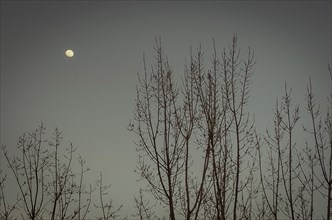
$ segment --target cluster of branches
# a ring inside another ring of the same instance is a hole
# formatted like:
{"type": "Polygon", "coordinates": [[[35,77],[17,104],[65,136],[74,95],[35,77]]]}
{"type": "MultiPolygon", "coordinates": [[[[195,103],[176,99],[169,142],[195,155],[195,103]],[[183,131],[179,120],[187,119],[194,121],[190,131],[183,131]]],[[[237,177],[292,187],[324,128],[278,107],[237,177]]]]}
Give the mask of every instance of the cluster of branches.
{"type": "Polygon", "coordinates": [[[92,200],[92,194],[96,189],[98,192],[99,202],[94,203],[95,208],[100,209],[100,216],[95,217],[98,219],[108,220],[117,218],[121,206],[116,210],[112,204],[112,200],[104,201],[110,186],[103,184],[102,174],[93,186],[84,184],[84,176],[90,169],[86,167],[86,162],[80,155],[77,159],[79,169],[76,173],[73,164],[75,162],[74,155],[76,148],[71,144],[64,149],[61,149],[62,136],[59,130],[55,129],[53,136],[49,139],[46,139],[46,129],[42,122],[37,129],[31,132],[23,134],[18,140],[17,147],[19,154],[10,156],[7,151],[6,146],[2,146],[1,150],[7,163],[10,173],[14,178],[18,189],[17,198],[14,203],[10,203],[5,192],[5,186],[7,175],[3,174],[3,170],[0,170],[0,218],[5,220],[14,219],[29,219],[34,220],[45,219],[49,219],[53,220],[58,219],[73,219],[82,220],[87,219],[91,208],[92,200]]]}
{"type": "MultiPolygon", "coordinates": [[[[294,140],[295,128],[299,119],[299,106],[292,103],[291,94],[291,90],[285,85],[285,92],[280,103],[277,99],[274,111],[273,127],[273,131],[267,130],[263,141],[257,138],[260,166],[260,173],[261,187],[263,194],[263,201],[266,206],[264,212],[268,219],[279,219],[282,215],[286,216],[290,219],[315,219],[320,218],[330,220],[332,215],[332,126],[332,89],[326,100],[326,114],[322,112],[313,91],[311,80],[309,79],[306,95],[306,107],[305,111],[309,118],[310,124],[303,127],[303,131],[308,134],[303,147],[297,147],[294,140]],[[315,213],[314,210],[315,205],[324,205],[327,213],[315,213]],[[262,165],[261,149],[264,147],[267,154],[267,159],[266,166],[262,165]]],[[[330,80],[332,84],[332,73],[329,65],[330,80]]]]}
{"type": "MultiPolygon", "coordinates": [[[[146,181],[147,185],[143,192],[147,192],[158,202],[165,206],[169,212],[169,219],[174,220],[179,216],[186,219],[275,219],[288,217],[290,219],[314,219],[314,195],[317,191],[321,192],[327,204],[326,219],[330,219],[331,213],[332,155],[331,96],[324,124],[320,118],[321,113],[316,105],[310,82],[308,86],[307,99],[308,105],[307,110],[312,120],[312,126],[304,130],[314,137],[314,144],[307,143],[304,150],[297,150],[294,138],[294,130],[299,119],[299,106],[293,106],[290,89],[285,85],[285,93],[281,103],[277,100],[274,116],[274,133],[267,131],[265,135],[258,135],[254,126],[254,119],[247,110],[251,80],[255,63],[253,50],[249,49],[243,59],[237,43],[237,36],[234,35],[230,46],[217,53],[215,43],[211,61],[207,64],[200,46],[194,54],[190,48],[190,60],[186,63],[181,85],[176,84],[176,79],[161,43],[161,39],[156,39],[155,50],[155,61],[149,72],[143,55],[144,73],[138,75],[137,93],[134,123],[130,124],[129,129],[137,135],[136,149],[139,155],[136,171],[142,180],[146,181]]],[[[140,200],[136,199],[140,219],[150,219],[145,216],[152,216],[153,207],[146,207],[140,190],[140,200]]]]}
{"type": "Polygon", "coordinates": [[[136,124],[132,124],[130,129],[138,135],[137,149],[139,156],[137,171],[142,178],[148,182],[147,191],[151,193],[155,199],[168,206],[170,219],[175,219],[177,213],[188,219],[222,219],[231,218],[236,219],[251,215],[250,208],[252,199],[255,193],[255,185],[252,174],[256,166],[255,160],[251,160],[255,153],[253,121],[246,110],[246,106],[248,102],[250,81],[254,64],[254,55],[250,47],[246,59],[241,59],[236,34],[229,48],[222,51],[221,57],[218,57],[215,47],[211,62],[211,68],[205,68],[204,56],[201,47],[197,49],[196,53],[190,52],[190,59],[185,68],[181,86],[176,85],[172,70],[168,62],[160,41],[156,39],[156,62],[149,75],[144,61],[144,76],[139,75],[139,83],[137,90],[135,117],[136,124]],[[199,165],[200,173],[195,172],[193,155],[198,151],[202,157],[199,165]]]}

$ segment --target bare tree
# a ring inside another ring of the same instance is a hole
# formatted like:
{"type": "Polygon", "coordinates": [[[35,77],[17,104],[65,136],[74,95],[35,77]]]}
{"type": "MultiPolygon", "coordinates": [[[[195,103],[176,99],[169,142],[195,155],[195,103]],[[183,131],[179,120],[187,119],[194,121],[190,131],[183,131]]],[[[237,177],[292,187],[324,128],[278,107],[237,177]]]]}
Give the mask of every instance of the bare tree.
{"type": "Polygon", "coordinates": [[[60,160],[60,146],[62,139],[61,133],[57,127],[54,132],[54,136],[50,142],[49,140],[49,146],[54,148],[53,152],[51,156],[49,172],[52,180],[48,185],[48,191],[51,197],[50,203],[52,204],[51,211],[51,219],[65,219],[67,214],[69,204],[74,201],[70,198],[74,191],[73,186],[74,186],[71,182],[73,176],[71,164],[72,164],[72,159],[75,149],[72,144],[66,149],[66,153],[63,157],[66,159],[66,163],[62,163],[60,160]]]}
{"type": "Polygon", "coordinates": [[[7,198],[5,194],[5,184],[7,177],[7,175],[3,175],[3,172],[1,168],[0,169],[0,219],[7,220],[13,219],[12,216],[13,212],[18,208],[17,206],[20,201],[19,197],[14,204],[10,204],[7,200],[7,198]]]}
{"type": "Polygon", "coordinates": [[[186,65],[182,82],[183,85],[181,90],[183,98],[183,102],[181,108],[175,112],[177,126],[180,132],[181,136],[183,140],[184,154],[184,171],[183,184],[179,184],[179,198],[182,209],[183,214],[186,219],[191,219],[191,216],[195,214],[194,212],[198,206],[200,196],[201,197],[203,190],[202,191],[204,179],[202,180],[199,189],[195,189],[193,181],[193,177],[191,175],[190,168],[193,162],[190,155],[192,142],[192,136],[197,125],[197,95],[195,94],[194,83],[194,75],[196,71],[199,71],[199,56],[196,64],[193,57],[191,53],[191,57],[189,65],[186,65]]]}
{"type": "Polygon", "coordinates": [[[140,218],[138,219],[141,220],[150,220],[158,218],[153,210],[153,207],[154,209],[155,205],[150,205],[150,201],[148,200],[144,200],[142,189],[140,189],[138,198],[134,196],[134,200],[137,211],[136,213],[131,216],[136,217],[140,218]]]}
{"type": "MultiPolygon", "coordinates": [[[[307,88],[307,93],[306,97],[307,101],[307,110],[310,116],[311,122],[311,127],[305,130],[312,135],[314,139],[314,149],[311,150],[315,152],[313,155],[316,155],[318,161],[318,165],[321,171],[321,175],[315,175],[318,183],[317,184],[318,189],[326,200],[326,219],[329,220],[331,219],[332,211],[332,116],[332,87],[329,95],[327,104],[328,104],[325,118],[323,118],[323,114],[320,109],[316,102],[314,93],[313,92],[310,79],[309,84],[307,88]]],[[[330,65],[328,67],[330,76],[330,80],[332,84],[332,74],[331,70],[330,65]]]]}
{"type": "Polygon", "coordinates": [[[91,200],[91,196],[93,189],[91,185],[88,188],[83,182],[83,177],[90,169],[85,167],[86,162],[80,155],[78,158],[78,162],[80,169],[79,173],[74,172],[72,165],[73,155],[76,150],[72,143],[65,149],[62,158],[60,155],[62,151],[60,148],[62,137],[61,132],[56,127],[54,135],[48,143],[51,148],[49,151],[51,156],[50,157],[48,173],[49,178],[47,184],[47,191],[50,197],[48,201],[50,208],[46,207],[46,209],[50,209],[51,219],[71,219],[75,218],[80,219],[85,219],[90,210],[91,200]],[[86,197],[84,201],[84,196],[86,197]]]}
{"type": "MultiPolygon", "coordinates": [[[[233,219],[236,220],[238,207],[239,194],[249,182],[247,181],[241,182],[241,174],[243,171],[243,160],[245,156],[248,156],[253,149],[253,133],[254,131],[253,124],[250,120],[249,113],[246,112],[245,108],[248,102],[249,96],[249,91],[250,79],[253,73],[254,61],[254,54],[249,47],[248,57],[244,60],[240,60],[240,51],[237,44],[237,36],[234,34],[232,45],[228,53],[224,52],[222,57],[223,63],[228,65],[224,69],[225,90],[226,98],[231,117],[233,121],[232,125],[235,135],[235,150],[234,154],[235,158],[234,162],[235,168],[234,198],[233,209],[233,219]]],[[[251,178],[242,178],[248,180],[251,178]]]]}
{"type": "Polygon", "coordinates": [[[217,219],[226,219],[226,212],[233,206],[232,210],[233,218],[237,220],[237,211],[241,211],[241,216],[250,209],[254,190],[253,185],[255,181],[251,178],[255,162],[244,164],[244,158],[250,157],[254,149],[253,132],[253,123],[245,109],[248,101],[250,80],[254,65],[254,54],[250,49],[246,59],[240,59],[240,52],[237,46],[237,36],[234,35],[232,45],[228,51],[224,50],[220,60],[217,56],[215,45],[210,69],[205,70],[202,49],[198,49],[196,54],[190,53],[190,62],[185,68],[182,84],[178,92],[173,80],[173,76],[160,42],[156,42],[156,64],[148,76],[144,59],[144,77],[139,76],[139,85],[137,89],[135,116],[136,125],[131,125],[131,130],[137,134],[139,139],[137,146],[140,153],[138,171],[142,178],[148,182],[150,192],[160,201],[169,206],[170,214],[170,219],[174,219],[176,210],[188,220],[201,218],[203,213],[217,219]],[[191,168],[193,163],[192,156],[195,148],[203,150],[200,173],[194,173],[191,168]],[[180,202],[181,211],[177,210],[173,204],[180,202]],[[239,193],[242,193],[242,206],[240,210],[239,193]],[[250,192],[248,198],[244,191],[250,192]],[[213,205],[214,209],[206,207],[213,205]],[[233,149],[232,138],[235,144],[233,149]],[[210,210],[209,214],[205,213],[210,210]]]}
{"type": "Polygon", "coordinates": [[[110,185],[104,185],[103,182],[103,178],[102,173],[100,173],[100,177],[96,182],[96,186],[98,191],[100,203],[97,205],[96,203],[95,206],[97,209],[101,209],[101,213],[102,213],[101,217],[99,217],[96,219],[103,220],[108,220],[115,219],[119,217],[118,213],[122,207],[124,205],[120,205],[118,208],[114,209],[113,202],[111,199],[106,202],[105,203],[104,196],[108,195],[108,189],[112,186],[110,185]]]}
{"type": "Polygon", "coordinates": [[[194,56],[190,48],[190,62],[188,66],[186,64],[183,79],[182,91],[183,99],[181,108],[176,113],[177,124],[179,128],[183,141],[184,153],[184,175],[182,179],[183,185],[179,184],[180,196],[180,201],[185,219],[196,219],[200,218],[200,214],[201,208],[204,198],[207,194],[206,181],[209,167],[211,150],[211,142],[206,141],[207,133],[205,133],[204,126],[202,120],[206,114],[210,114],[207,109],[202,110],[203,106],[209,108],[202,102],[204,94],[203,93],[203,89],[197,89],[201,87],[199,85],[204,83],[202,79],[204,70],[203,63],[203,53],[200,46],[194,56]],[[194,173],[191,168],[193,161],[191,157],[194,153],[194,146],[201,148],[199,149],[203,151],[201,170],[200,173],[194,173]],[[196,141],[194,136],[198,134],[203,131],[202,140],[196,141]]]}
{"type": "Polygon", "coordinates": [[[180,141],[180,134],[176,125],[174,114],[176,110],[174,105],[178,92],[175,86],[172,71],[169,65],[163,49],[161,45],[161,40],[157,40],[155,49],[156,53],[156,63],[152,70],[150,75],[147,74],[146,65],[144,60],[144,77],[139,76],[139,87],[137,87],[137,94],[135,116],[135,120],[138,126],[131,130],[138,134],[139,141],[137,144],[137,151],[140,152],[137,170],[141,177],[148,182],[148,189],[156,199],[168,206],[170,214],[169,219],[174,220],[175,218],[177,193],[176,188],[183,163],[181,161],[182,153],[182,149],[180,141]]]}
{"type": "Polygon", "coordinates": [[[42,147],[46,141],[44,138],[45,128],[41,122],[41,125],[34,131],[30,133],[22,135],[19,139],[17,146],[20,151],[21,155],[20,157],[15,155],[11,160],[5,148],[3,148],[4,154],[5,157],[17,183],[23,203],[23,209],[29,219],[33,220],[42,218],[45,211],[45,207],[46,203],[45,198],[46,186],[46,172],[49,166],[50,153],[42,147]]]}
{"type": "Polygon", "coordinates": [[[78,161],[80,168],[80,170],[78,174],[78,178],[79,178],[77,185],[72,186],[77,188],[77,196],[76,203],[77,201],[77,206],[74,212],[74,216],[78,216],[77,217],[78,220],[85,220],[87,216],[87,215],[90,211],[90,207],[92,199],[91,198],[92,193],[94,190],[91,184],[87,187],[86,184],[85,185],[83,181],[84,175],[91,169],[87,167],[86,166],[86,161],[87,160],[83,159],[79,154],[78,161]]]}
{"type": "MultiPolygon", "coordinates": [[[[317,190],[316,173],[315,175],[316,169],[319,163],[317,156],[316,148],[310,146],[308,142],[306,141],[304,149],[300,152],[297,153],[298,157],[298,166],[301,172],[300,172],[298,180],[299,180],[301,185],[301,189],[299,193],[300,205],[300,214],[302,219],[308,219],[312,220],[314,217],[314,195],[317,190]]],[[[305,131],[311,133],[305,127],[304,129],[305,131]]]]}
{"type": "Polygon", "coordinates": [[[295,207],[294,188],[293,188],[295,176],[294,171],[294,166],[293,162],[294,158],[294,149],[296,144],[293,138],[293,131],[297,122],[299,118],[299,107],[297,104],[294,109],[292,109],[291,94],[291,90],[287,90],[287,86],[285,83],[285,94],[283,98],[282,107],[283,113],[284,111],[285,117],[282,121],[282,127],[288,137],[288,141],[286,148],[288,151],[288,160],[282,163],[281,169],[283,178],[282,179],[286,196],[285,203],[286,201],[286,210],[285,214],[289,216],[293,220],[295,220],[296,215],[295,211],[295,207]]]}
{"type": "Polygon", "coordinates": [[[7,204],[4,189],[5,177],[1,176],[0,187],[1,205],[4,205],[4,211],[0,211],[1,215],[8,219],[13,210],[23,210],[15,214],[15,218],[19,214],[24,219],[43,219],[47,216],[51,219],[77,219],[82,220],[86,219],[90,209],[91,197],[93,190],[92,186],[88,187],[84,184],[83,177],[89,169],[85,165],[86,161],[79,156],[78,160],[80,171],[75,173],[72,166],[73,155],[76,149],[71,143],[63,152],[60,148],[62,139],[61,132],[57,129],[55,129],[54,135],[51,139],[47,140],[44,126],[42,122],[37,129],[31,132],[23,134],[19,139],[17,146],[21,153],[10,158],[5,146],[1,147],[10,170],[17,184],[19,191],[16,202],[11,206],[7,204]]]}
{"type": "Polygon", "coordinates": [[[239,211],[241,217],[247,215],[243,212],[249,208],[243,201],[252,201],[253,192],[249,186],[254,183],[252,176],[255,165],[255,160],[246,160],[246,158],[252,159],[254,150],[254,133],[253,120],[251,120],[246,108],[248,102],[250,81],[253,74],[253,68],[255,64],[253,51],[249,48],[247,57],[243,60],[240,56],[240,50],[237,44],[237,35],[233,35],[232,44],[228,49],[224,49],[219,60],[217,57],[216,49],[212,58],[212,67],[204,78],[206,83],[199,83],[197,89],[201,95],[201,101],[206,123],[207,136],[211,146],[211,166],[214,194],[215,197],[214,202],[216,211],[214,219],[226,219],[231,205],[232,218],[237,220],[239,211]],[[253,161],[249,163],[244,164],[244,161],[253,161]],[[247,193],[243,194],[245,190],[249,190],[247,193]],[[242,197],[240,202],[240,193],[242,197]],[[248,198],[243,198],[248,195],[248,198]],[[246,194],[250,191],[252,193],[246,194]]]}
{"type": "MultiPolygon", "coordinates": [[[[195,132],[200,135],[200,139],[197,144],[203,149],[203,161],[201,177],[197,184],[197,193],[194,194],[194,202],[192,208],[190,208],[190,203],[187,203],[187,219],[191,219],[191,212],[195,211],[195,220],[199,217],[201,205],[204,204],[203,213],[203,217],[209,216],[220,220],[220,215],[224,206],[222,199],[220,187],[224,185],[219,175],[221,171],[220,164],[221,155],[218,147],[221,140],[221,134],[223,123],[225,119],[225,110],[222,99],[224,97],[221,91],[221,80],[219,67],[220,63],[217,57],[216,50],[214,44],[214,53],[212,57],[212,62],[211,69],[205,70],[203,53],[200,46],[195,56],[191,55],[190,71],[186,67],[185,77],[187,80],[184,85],[186,98],[185,103],[191,103],[191,106],[183,109],[192,109],[192,113],[185,116],[186,120],[190,119],[189,129],[184,130],[192,132],[192,128],[197,127],[195,132]],[[211,205],[208,200],[213,201],[215,210],[206,208],[211,205]],[[187,97],[191,97],[190,101],[187,97]]],[[[186,186],[187,197],[187,201],[190,201],[189,191],[194,191],[186,186]]],[[[188,146],[190,136],[186,135],[185,139],[188,146]]],[[[186,147],[186,155],[190,154],[186,147]]],[[[186,167],[185,172],[189,169],[186,167]]],[[[229,160],[228,155],[226,160],[229,160]]]]}
{"type": "MultiPolygon", "coordinates": [[[[279,211],[288,217],[293,220],[299,218],[300,214],[299,215],[300,210],[304,210],[303,204],[298,203],[303,195],[303,190],[299,186],[297,191],[295,186],[301,185],[301,180],[298,172],[299,166],[295,164],[296,145],[296,141],[294,139],[294,130],[299,118],[299,106],[297,105],[293,106],[291,95],[291,89],[288,89],[285,82],[285,92],[280,106],[277,99],[274,114],[273,125],[274,132],[266,131],[266,135],[264,139],[268,147],[268,167],[264,174],[262,168],[262,157],[260,149],[260,146],[258,148],[261,185],[264,198],[267,204],[271,219],[276,219],[280,218],[279,211]]],[[[302,202],[305,201],[303,196],[302,202]]],[[[260,143],[258,140],[258,146],[260,143]]]]}
{"type": "MultiPolygon", "coordinates": [[[[199,48],[197,56],[198,70],[194,76],[195,88],[195,92],[197,93],[199,105],[199,116],[200,114],[199,128],[202,138],[202,143],[205,153],[202,180],[202,188],[205,181],[206,173],[211,169],[211,180],[214,191],[216,206],[215,204],[216,212],[216,219],[219,219],[220,209],[220,200],[219,179],[218,174],[220,170],[218,170],[219,166],[217,159],[217,148],[220,138],[220,129],[221,121],[223,118],[224,113],[222,107],[221,109],[219,99],[221,95],[219,86],[220,86],[217,55],[215,49],[212,60],[212,69],[205,71],[203,65],[203,55],[199,48]]],[[[208,183],[205,185],[205,191],[209,191],[208,183]]]]}
{"type": "Polygon", "coordinates": [[[273,125],[273,133],[266,129],[266,136],[264,137],[264,141],[268,147],[267,170],[263,170],[263,162],[261,148],[261,142],[258,136],[256,134],[256,141],[258,149],[260,177],[261,189],[263,193],[263,197],[262,202],[266,203],[267,207],[267,210],[264,209],[265,215],[268,219],[272,219],[277,220],[280,207],[279,200],[280,202],[280,191],[282,180],[282,176],[281,171],[282,161],[284,157],[285,153],[284,149],[282,147],[282,142],[284,134],[284,130],[282,128],[282,124],[283,116],[281,107],[277,99],[274,111],[273,125]]]}

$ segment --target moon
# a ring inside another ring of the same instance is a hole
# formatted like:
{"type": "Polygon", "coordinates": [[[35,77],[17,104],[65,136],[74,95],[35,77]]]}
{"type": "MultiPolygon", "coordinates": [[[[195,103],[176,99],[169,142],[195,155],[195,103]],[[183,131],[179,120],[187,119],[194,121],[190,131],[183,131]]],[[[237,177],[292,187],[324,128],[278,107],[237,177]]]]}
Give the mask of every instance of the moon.
{"type": "Polygon", "coordinates": [[[69,49],[65,51],[65,55],[70,58],[74,56],[74,54],[73,50],[69,49]]]}

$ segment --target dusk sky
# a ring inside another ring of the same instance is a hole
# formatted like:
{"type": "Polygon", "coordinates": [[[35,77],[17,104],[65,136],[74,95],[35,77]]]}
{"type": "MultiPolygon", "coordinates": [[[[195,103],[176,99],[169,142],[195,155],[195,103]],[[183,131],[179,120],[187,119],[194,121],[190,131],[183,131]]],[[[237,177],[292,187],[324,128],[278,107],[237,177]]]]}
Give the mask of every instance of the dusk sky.
{"type": "MultiPolygon", "coordinates": [[[[332,64],[332,24],[331,19],[332,5],[331,1],[166,1],[8,1],[1,0],[1,114],[1,144],[6,145],[10,154],[16,153],[15,147],[19,136],[25,132],[34,129],[43,121],[47,128],[48,134],[52,134],[54,128],[58,127],[62,131],[64,147],[71,142],[78,148],[77,153],[86,159],[91,171],[87,176],[87,182],[92,182],[98,177],[99,171],[103,172],[105,182],[111,184],[111,194],[115,204],[124,204],[121,214],[132,214],[134,209],[133,195],[138,193],[139,183],[135,182],[139,177],[134,172],[138,155],[135,149],[136,136],[127,130],[128,123],[133,119],[136,95],[137,73],[143,73],[142,57],[145,52],[148,68],[153,62],[155,37],[161,37],[169,62],[176,76],[180,77],[183,73],[185,61],[189,58],[190,46],[196,48],[201,44],[207,62],[212,58],[213,38],[216,43],[217,52],[230,45],[233,34],[237,33],[239,45],[245,54],[249,45],[255,52],[256,65],[254,69],[253,82],[250,89],[249,111],[256,116],[256,128],[260,133],[272,124],[272,111],[276,98],[280,98],[283,93],[285,81],[292,88],[293,102],[300,104],[301,114],[305,118],[304,104],[307,81],[311,77],[314,90],[322,104],[330,89],[328,70],[328,63],[332,64]],[[71,59],[65,56],[66,49],[72,49],[75,54],[71,59]]],[[[1,168],[6,166],[3,156],[0,155],[1,168]]],[[[305,120],[300,122],[298,128],[300,131],[305,120]]]]}

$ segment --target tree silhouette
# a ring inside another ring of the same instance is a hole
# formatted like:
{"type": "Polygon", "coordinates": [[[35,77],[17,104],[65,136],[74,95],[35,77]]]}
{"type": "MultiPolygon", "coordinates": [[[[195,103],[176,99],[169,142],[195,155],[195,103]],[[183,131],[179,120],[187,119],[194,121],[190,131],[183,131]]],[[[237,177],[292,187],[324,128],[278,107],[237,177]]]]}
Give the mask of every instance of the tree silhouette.
{"type": "MultiPolygon", "coordinates": [[[[89,219],[88,215],[91,210],[92,196],[94,189],[91,184],[87,186],[84,181],[84,177],[90,169],[86,167],[86,161],[80,155],[77,160],[79,171],[75,171],[73,167],[75,148],[72,144],[62,150],[62,136],[60,131],[56,128],[52,137],[47,140],[45,127],[42,122],[36,130],[23,134],[19,139],[16,147],[20,150],[20,154],[10,157],[4,145],[1,149],[18,187],[19,191],[16,202],[12,205],[8,204],[4,189],[6,177],[0,169],[0,215],[1,219],[17,219],[19,214],[22,219],[43,219],[47,218],[52,219],[76,219],[80,220],[89,219]],[[14,210],[19,212],[14,214],[14,210]]],[[[103,198],[109,187],[102,184],[102,175],[95,185],[99,188],[100,203],[96,208],[102,208],[103,219],[113,219],[118,216],[115,214],[120,210],[122,206],[115,210],[112,210],[112,202],[104,202],[103,198]]]]}
{"type": "MultiPolygon", "coordinates": [[[[327,210],[326,219],[330,219],[331,207],[332,168],[330,155],[331,125],[331,94],[328,100],[330,105],[323,123],[320,112],[315,102],[310,83],[307,94],[307,109],[312,122],[312,127],[304,130],[313,137],[314,145],[307,143],[302,147],[297,145],[297,129],[300,118],[300,108],[292,102],[291,91],[285,82],[284,94],[281,100],[277,99],[274,111],[273,126],[263,135],[257,133],[254,124],[254,119],[247,110],[251,80],[255,63],[253,51],[249,48],[247,55],[243,58],[235,34],[229,47],[223,49],[219,56],[214,41],[211,62],[207,64],[200,45],[194,54],[190,47],[190,58],[185,67],[181,84],[175,84],[175,74],[169,64],[160,40],[156,40],[155,52],[156,61],[149,73],[146,68],[145,58],[143,57],[144,73],[138,76],[135,121],[129,128],[137,135],[138,166],[136,171],[147,184],[146,192],[151,193],[156,201],[168,207],[170,220],[179,215],[187,219],[278,219],[282,218],[295,219],[313,219],[320,216],[313,212],[318,190],[327,201],[327,210]],[[320,167],[320,174],[316,173],[320,167]]],[[[141,215],[145,209],[141,202],[136,198],[141,215]]]]}
{"type": "Polygon", "coordinates": [[[245,107],[248,101],[250,80],[254,63],[254,55],[250,49],[246,59],[240,59],[240,52],[237,46],[237,36],[234,35],[231,48],[223,51],[221,58],[217,57],[216,48],[212,57],[211,68],[205,69],[203,51],[199,47],[196,54],[190,53],[190,62],[186,65],[181,86],[175,85],[173,71],[169,64],[160,40],[156,40],[156,61],[149,75],[146,69],[145,58],[143,58],[144,68],[143,76],[139,75],[139,84],[137,88],[137,93],[135,115],[135,124],[130,124],[130,129],[138,136],[137,149],[139,155],[137,171],[142,179],[146,180],[148,184],[147,190],[158,200],[168,206],[170,213],[170,219],[175,219],[175,213],[182,215],[187,219],[198,219],[209,216],[215,219],[226,219],[228,210],[232,207],[233,219],[237,219],[238,211],[243,217],[248,210],[247,203],[252,197],[252,193],[246,200],[243,194],[254,181],[251,177],[255,162],[248,163],[245,170],[243,162],[254,150],[253,134],[254,130],[245,107]],[[192,166],[194,148],[203,151],[200,174],[194,173],[192,166]],[[242,202],[238,201],[241,192],[242,202]],[[232,139],[236,141],[233,149],[232,139]],[[216,209],[207,209],[211,205],[216,209]],[[176,207],[177,202],[181,203],[176,207]],[[245,171],[249,175],[244,175],[245,171]]]}
{"type": "Polygon", "coordinates": [[[3,148],[2,148],[6,159],[18,186],[23,203],[23,209],[27,217],[32,220],[41,218],[46,210],[45,208],[46,204],[45,198],[46,194],[46,172],[49,167],[50,153],[42,147],[46,141],[44,138],[45,128],[42,123],[36,130],[20,137],[17,146],[20,151],[21,155],[20,157],[15,155],[12,159],[10,159],[4,146],[3,148]]]}
{"type": "MultiPolygon", "coordinates": [[[[313,192],[315,187],[313,186],[314,176],[317,181],[316,187],[326,200],[326,219],[329,220],[331,219],[332,211],[332,115],[332,86],[331,86],[329,95],[327,98],[327,108],[325,118],[324,118],[319,106],[316,102],[311,83],[311,81],[309,78],[309,83],[307,87],[307,92],[306,96],[307,102],[307,111],[311,120],[311,125],[309,128],[305,128],[305,131],[313,136],[314,142],[314,147],[307,151],[308,158],[310,157],[312,165],[311,164],[312,170],[317,161],[321,174],[314,175],[313,172],[309,178],[313,182],[309,185],[311,194],[311,203],[313,203],[313,192]]],[[[332,74],[331,70],[330,65],[328,67],[330,79],[331,84],[332,82],[332,74]]],[[[313,210],[313,205],[311,205],[311,213],[313,210]]]]}
{"type": "Polygon", "coordinates": [[[181,160],[183,150],[181,146],[180,138],[180,134],[176,125],[174,116],[176,111],[178,110],[175,104],[178,92],[175,86],[172,71],[169,65],[161,45],[161,40],[156,40],[156,62],[149,76],[146,69],[145,60],[143,57],[144,67],[144,73],[143,77],[139,77],[139,85],[137,88],[135,119],[137,123],[137,129],[132,130],[138,135],[139,141],[137,144],[137,151],[140,152],[137,170],[141,177],[148,182],[148,189],[156,199],[168,206],[170,214],[170,219],[175,220],[176,199],[178,192],[176,189],[179,179],[181,170],[183,164],[181,160]]]}

